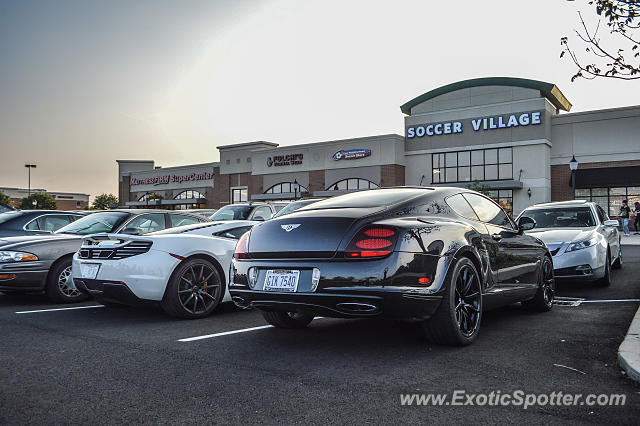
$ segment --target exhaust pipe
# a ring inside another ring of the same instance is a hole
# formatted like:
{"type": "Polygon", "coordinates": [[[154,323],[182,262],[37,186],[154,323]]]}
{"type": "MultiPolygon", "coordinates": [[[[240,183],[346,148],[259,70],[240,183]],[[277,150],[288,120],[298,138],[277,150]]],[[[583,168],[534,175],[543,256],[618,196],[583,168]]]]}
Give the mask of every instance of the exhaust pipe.
{"type": "Polygon", "coordinates": [[[364,303],[346,302],[344,303],[340,303],[336,305],[336,309],[337,308],[342,311],[347,313],[360,314],[371,314],[376,313],[380,310],[377,306],[364,303]]]}
{"type": "Polygon", "coordinates": [[[241,297],[237,296],[232,296],[232,300],[237,307],[241,309],[250,309],[252,304],[241,297]]]}

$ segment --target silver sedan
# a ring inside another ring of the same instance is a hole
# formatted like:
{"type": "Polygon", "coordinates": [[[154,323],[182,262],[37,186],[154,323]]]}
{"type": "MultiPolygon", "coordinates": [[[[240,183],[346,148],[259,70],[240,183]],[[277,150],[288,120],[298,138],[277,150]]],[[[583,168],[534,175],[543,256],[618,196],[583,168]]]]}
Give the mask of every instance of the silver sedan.
{"type": "Polygon", "coordinates": [[[617,220],[610,220],[602,208],[595,203],[576,200],[572,201],[541,204],[527,208],[519,215],[517,222],[529,234],[541,239],[547,246],[553,258],[555,278],[561,278],[591,281],[597,280],[601,285],[609,285],[611,281],[610,269],[622,267],[622,253],[618,228],[619,224],[617,220]]]}

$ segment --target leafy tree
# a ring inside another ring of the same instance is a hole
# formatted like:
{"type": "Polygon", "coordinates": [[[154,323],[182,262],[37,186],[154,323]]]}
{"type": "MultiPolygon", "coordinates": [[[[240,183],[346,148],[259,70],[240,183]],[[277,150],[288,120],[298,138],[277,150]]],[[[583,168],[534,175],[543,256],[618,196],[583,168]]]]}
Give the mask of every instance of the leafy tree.
{"type": "Polygon", "coordinates": [[[471,184],[467,185],[467,188],[474,191],[479,192],[487,196],[490,196],[491,187],[489,185],[483,184],[476,180],[471,183],[471,184]]]}
{"type": "Polygon", "coordinates": [[[595,11],[598,17],[598,23],[593,27],[589,28],[579,11],[580,28],[574,31],[580,42],[585,45],[585,52],[590,59],[586,59],[578,55],[577,51],[569,46],[569,38],[565,36],[561,38],[562,51],[560,55],[561,59],[567,53],[578,69],[570,81],[574,81],[578,78],[593,79],[600,77],[628,80],[640,79],[640,0],[590,0],[588,5],[595,5],[595,11]],[[611,36],[606,39],[602,39],[599,33],[603,19],[611,36]]]}
{"type": "Polygon", "coordinates": [[[11,206],[11,201],[9,196],[0,191],[0,203],[9,206],[11,206]]]}
{"type": "Polygon", "coordinates": [[[50,194],[44,193],[33,193],[29,196],[21,199],[20,208],[24,210],[38,209],[51,210],[57,210],[57,203],[50,194]],[[34,200],[36,201],[34,206],[34,200]]]}
{"type": "Polygon", "coordinates": [[[109,209],[113,204],[117,205],[119,202],[118,197],[112,194],[103,193],[95,197],[91,207],[92,209],[101,210],[109,209]]]}

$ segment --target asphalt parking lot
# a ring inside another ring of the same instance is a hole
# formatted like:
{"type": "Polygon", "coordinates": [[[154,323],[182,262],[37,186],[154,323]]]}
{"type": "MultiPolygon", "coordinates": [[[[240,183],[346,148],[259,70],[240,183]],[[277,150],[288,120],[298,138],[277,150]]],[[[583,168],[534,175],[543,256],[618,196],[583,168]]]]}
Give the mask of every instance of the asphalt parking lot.
{"type": "MultiPolygon", "coordinates": [[[[260,313],[224,306],[211,318],[193,321],[175,320],[154,309],[107,308],[90,301],[81,305],[89,308],[25,313],[20,312],[66,307],[49,304],[43,296],[13,296],[0,294],[0,365],[0,424],[226,423],[347,424],[356,423],[580,423],[635,424],[640,416],[640,386],[624,376],[616,363],[617,350],[638,307],[638,302],[589,302],[574,306],[557,306],[549,313],[533,314],[516,305],[486,313],[478,340],[468,348],[453,348],[427,344],[417,323],[354,320],[316,319],[307,329],[290,331],[266,327],[260,313]],[[402,406],[399,395],[430,392],[451,394],[460,389],[471,394],[497,392],[588,394],[626,394],[626,406],[535,406],[527,408],[508,406],[402,406]],[[181,341],[188,338],[214,334],[204,339],[181,341]]],[[[626,247],[623,271],[614,271],[612,287],[606,289],[579,283],[560,284],[558,296],[596,300],[640,299],[640,247],[626,247]]]]}

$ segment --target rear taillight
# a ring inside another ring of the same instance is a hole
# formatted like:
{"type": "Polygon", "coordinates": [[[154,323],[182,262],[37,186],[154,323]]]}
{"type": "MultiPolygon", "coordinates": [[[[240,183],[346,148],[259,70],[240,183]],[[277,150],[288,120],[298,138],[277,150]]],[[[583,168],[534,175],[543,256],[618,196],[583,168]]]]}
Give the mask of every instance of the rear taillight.
{"type": "Polygon", "coordinates": [[[344,255],[348,258],[366,258],[383,257],[392,253],[396,243],[398,235],[396,230],[392,228],[379,226],[369,226],[360,230],[348,245],[344,255]]]}
{"type": "Polygon", "coordinates": [[[234,253],[234,258],[239,259],[249,259],[248,252],[248,244],[250,232],[247,232],[241,236],[236,246],[234,253]]]}

